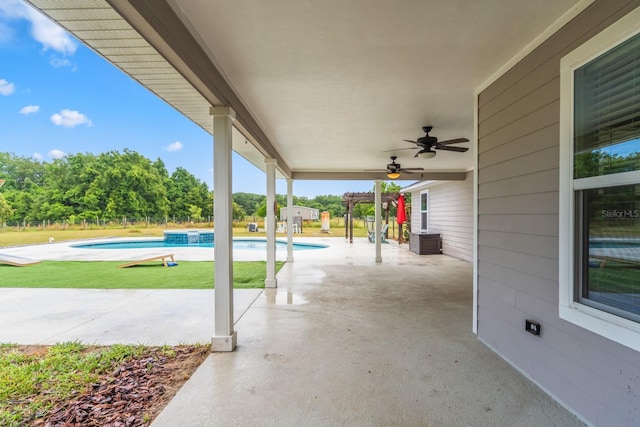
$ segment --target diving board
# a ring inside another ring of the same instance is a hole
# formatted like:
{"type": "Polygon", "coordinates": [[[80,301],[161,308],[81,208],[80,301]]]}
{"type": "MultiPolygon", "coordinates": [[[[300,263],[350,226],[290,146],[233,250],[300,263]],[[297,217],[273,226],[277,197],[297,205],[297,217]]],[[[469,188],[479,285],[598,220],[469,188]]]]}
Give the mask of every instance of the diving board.
{"type": "Polygon", "coordinates": [[[165,254],[161,255],[157,255],[147,258],[122,264],[117,266],[119,268],[125,268],[135,266],[144,263],[154,261],[159,261],[161,260],[164,266],[167,267],[171,266],[176,265],[174,258],[174,254],[165,254]],[[167,260],[170,259],[170,261],[167,260]]]}
{"type": "Polygon", "coordinates": [[[35,260],[27,258],[12,255],[4,254],[0,254],[0,264],[4,264],[13,266],[22,267],[31,265],[36,264],[42,262],[39,260],[35,260]]]}

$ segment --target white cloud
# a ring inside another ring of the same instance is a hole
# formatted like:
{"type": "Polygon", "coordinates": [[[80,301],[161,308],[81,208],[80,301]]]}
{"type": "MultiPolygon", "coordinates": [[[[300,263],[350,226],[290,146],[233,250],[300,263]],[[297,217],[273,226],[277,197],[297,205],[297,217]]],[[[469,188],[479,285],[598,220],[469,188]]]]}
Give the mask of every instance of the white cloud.
{"type": "Polygon", "coordinates": [[[183,148],[183,144],[179,141],[175,141],[167,146],[165,149],[167,150],[165,151],[173,152],[181,150],[183,148]]]}
{"type": "Polygon", "coordinates": [[[20,114],[27,115],[35,113],[39,111],[40,107],[36,105],[29,105],[24,107],[20,110],[20,114]]]}
{"type": "Polygon", "coordinates": [[[55,125],[70,128],[75,127],[82,124],[86,124],[88,126],[93,126],[93,123],[89,120],[87,116],[77,111],[64,109],[59,113],[53,114],[50,119],[55,125]]]}
{"type": "Polygon", "coordinates": [[[73,67],[74,65],[72,62],[67,59],[62,58],[54,56],[52,56],[49,62],[54,68],[73,67]]]}
{"type": "Polygon", "coordinates": [[[52,158],[53,159],[59,159],[64,157],[65,155],[66,157],[66,153],[58,149],[53,149],[48,152],[48,157],[52,158]]]}
{"type": "Polygon", "coordinates": [[[5,22],[0,22],[0,44],[5,44],[10,43],[14,35],[14,32],[12,28],[4,23],[5,22]]]}
{"type": "Polygon", "coordinates": [[[32,26],[32,36],[43,45],[45,50],[50,48],[65,55],[73,55],[78,47],[76,43],[67,32],[35,10],[31,9],[28,18],[31,22],[32,26]]]}
{"type": "Polygon", "coordinates": [[[0,0],[0,14],[10,19],[25,19],[31,23],[31,34],[34,39],[42,44],[44,50],[52,49],[65,55],[73,55],[78,47],[77,42],[63,29],[32,7],[20,0],[0,0]]]}
{"type": "Polygon", "coordinates": [[[23,17],[26,12],[26,6],[22,0],[0,0],[0,9],[1,15],[5,16],[9,18],[18,18],[23,17]]]}
{"type": "Polygon", "coordinates": [[[4,79],[0,79],[0,94],[7,96],[12,94],[14,92],[15,88],[14,84],[9,82],[4,79]]]}
{"type": "Polygon", "coordinates": [[[32,158],[38,161],[40,161],[44,158],[43,157],[40,153],[36,152],[34,152],[32,156],[32,158]]]}

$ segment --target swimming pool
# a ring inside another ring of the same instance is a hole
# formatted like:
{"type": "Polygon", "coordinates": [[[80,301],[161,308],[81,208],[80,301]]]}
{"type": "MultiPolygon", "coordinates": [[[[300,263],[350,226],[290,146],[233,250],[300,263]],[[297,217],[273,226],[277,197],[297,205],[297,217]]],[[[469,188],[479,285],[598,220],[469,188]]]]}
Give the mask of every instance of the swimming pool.
{"type": "MultiPolygon", "coordinates": [[[[196,248],[214,248],[214,242],[182,243],[171,242],[163,239],[147,239],[143,240],[132,240],[108,242],[83,243],[70,245],[74,248],[93,249],[128,249],[161,248],[189,247],[196,248]]],[[[259,250],[266,251],[266,239],[233,239],[233,250],[259,250]]],[[[306,243],[293,243],[293,250],[310,250],[327,248],[329,245],[306,243]]],[[[287,241],[276,240],[276,250],[287,250],[287,241]]]]}

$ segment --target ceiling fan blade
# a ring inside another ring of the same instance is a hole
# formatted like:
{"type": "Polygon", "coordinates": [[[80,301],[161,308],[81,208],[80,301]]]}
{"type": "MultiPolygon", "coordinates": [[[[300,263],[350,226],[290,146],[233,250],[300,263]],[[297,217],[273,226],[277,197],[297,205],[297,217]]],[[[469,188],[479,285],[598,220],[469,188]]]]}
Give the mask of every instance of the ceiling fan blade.
{"type": "Polygon", "coordinates": [[[442,141],[440,141],[436,144],[441,145],[446,145],[460,143],[469,142],[469,140],[465,138],[456,138],[458,139],[453,139],[442,141]]]}
{"type": "Polygon", "coordinates": [[[417,141],[409,140],[403,140],[403,141],[412,143],[418,145],[418,142],[417,141]]]}
{"type": "Polygon", "coordinates": [[[469,150],[469,148],[465,147],[454,147],[447,146],[443,146],[439,147],[433,147],[440,150],[441,150],[460,152],[465,152],[469,150]]]}
{"type": "Polygon", "coordinates": [[[424,171],[424,168],[420,167],[416,167],[414,168],[402,168],[399,170],[404,171],[424,171]]]}
{"type": "Polygon", "coordinates": [[[419,149],[419,147],[411,147],[407,148],[403,148],[388,150],[382,151],[385,152],[391,152],[403,150],[412,150],[419,149]]]}
{"type": "Polygon", "coordinates": [[[374,170],[363,170],[366,172],[375,172],[386,173],[389,171],[386,169],[384,170],[380,169],[376,169],[374,170]]]}

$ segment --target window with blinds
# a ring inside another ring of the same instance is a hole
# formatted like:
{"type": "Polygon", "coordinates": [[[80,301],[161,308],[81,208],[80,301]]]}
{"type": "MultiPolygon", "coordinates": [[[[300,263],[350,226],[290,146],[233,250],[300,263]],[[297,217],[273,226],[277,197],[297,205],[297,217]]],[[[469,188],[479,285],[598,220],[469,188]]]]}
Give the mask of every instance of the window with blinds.
{"type": "Polygon", "coordinates": [[[581,178],[635,170],[640,169],[635,153],[640,152],[640,33],[611,50],[577,69],[574,75],[574,178],[581,178]]]}
{"type": "Polygon", "coordinates": [[[640,318],[640,184],[628,172],[640,171],[640,34],[637,34],[574,70],[574,137],[573,144],[574,166],[574,183],[577,268],[575,301],[638,322],[640,318]]]}
{"type": "Polygon", "coordinates": [[[563,56],[560,61],[559,230],[558,260],[559,294],[559,314],[560,318],[640,352],[640,6],[563,56]]]}

